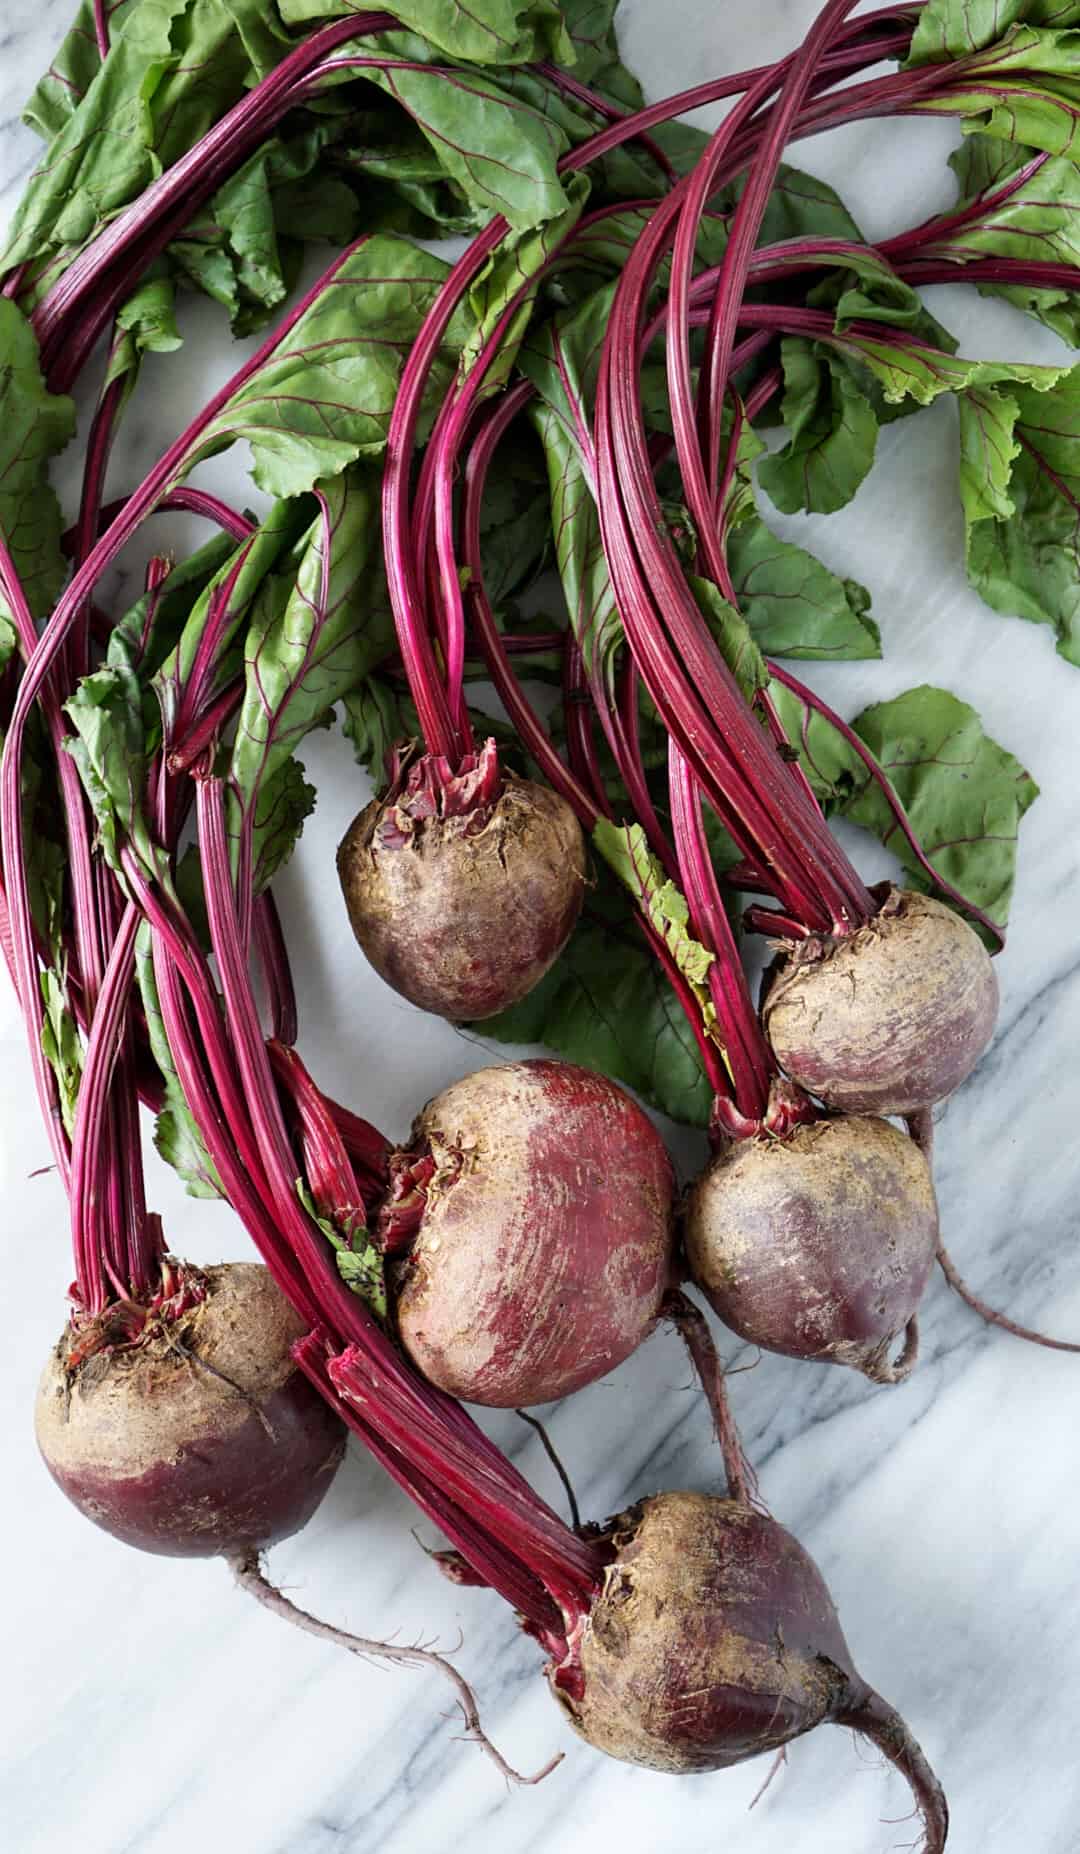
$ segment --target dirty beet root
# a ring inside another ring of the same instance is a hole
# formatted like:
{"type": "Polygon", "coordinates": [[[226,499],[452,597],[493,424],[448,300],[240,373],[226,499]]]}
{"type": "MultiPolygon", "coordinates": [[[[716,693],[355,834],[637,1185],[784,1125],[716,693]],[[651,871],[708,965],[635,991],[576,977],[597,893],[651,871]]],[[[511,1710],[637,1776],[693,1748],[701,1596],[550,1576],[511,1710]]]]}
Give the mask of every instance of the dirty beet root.
{"type": "Polygon", "coordinates": [[[779,1747],[825,1722],[848,1726],[869,1737],[908,1780],[924,1820],[926,1854],[939,1854],[946,1840],[949,1813],[941,1787],[902,1719],[857,1675],[830,1595],[813,1561],[792,1536],[768,1516],[732,1500],[677,1491],[646,1499],[613,1521],[608,1532],[613,1553],[601,1591],[567,1660],[548,1671],[551,1688],[574,1728],[593,1746],[626,1761],[677,1774],[717,1770],[779,1747]]]}
{"type": "Polygon", "coordinates": [[[841,1117],[799,1125],[784,1138],[766,1137],[725,1141],[711,1165],[688,1192],[683,1240],[691,1273],[721,1319],[744,1338],[765,1349],[795,1357],[851,1365],[878,1382],[895,1382],[907,1375],[916,1360],[914,1335],[898,1363],[889,1363],[894,1344],[913,1320],[932,1269],[938,1242],[938,1213],[929,1165],[916,1144],[888,1122],[875,1118],[841,1117]]]}
{"type": "Polygon", "coordinates": [[[916,892],[889,889],[877,915],[851,935],[839,940],[808,939],[788,955],[768,991],[762,1013],[765,1030],[780,1066],[795,1082],[839,1112],[908,1115],[948,1096],[967,1078],[991,1040],[998,1010],[998,986],[991,959],[975,931],[950,908],[916,892]]]}
{"type": "Polygon", "coordinates": [[[210,1556],[260,1550],[301,1529],[327,1493],[344,1451],[344,1426],[293,1363],[290,1347],[306,1330],[262,1265],[229,1264],[189,1273],[202,1294],[178,1319],[148,1323],[137,1343],[104,1346],[71,1365],[74,1350],[86,1351],[85,1335],[67,1330],[50,1356],[38,1390],[35,1422],[38,1445],[55,1482],[82,1513],[119,1540],[144,1550],[169,1556],[210,1556]]]}
{"type": "Polygon", "coordinates": [[[351,826],[338,852],[338,871],[354,934],[371,964],[388,984],[421,1008],[456,1021],[489,1018],[525,996],[546,973],[568,940],[580,913],[587,869],[583,830],[567,803],[549,788],[499,770],[491,741],[464,772],[451,776],[443,763],[427,755],[396,777],[385,797],[368,805],[351,826]]]}
{"type": "Polygon", "coordinates": [[[414,1125],[410,1146],[391,1160],[392,1185],[380,1218],[380,1233],[389,1251],[403,1256],[394,1273],[399,1339],[423,1374],[440,1388],[468,1401],[506,1408],[553,1400],[594,1381],[630,1355],[650,1332],[664,1295],[671,1259],[674,1180],[666,1149],[651,1122],[620,1087],[574,1064],[536,1060],[486,1068],[455,1083],[426,1106],[414,1125]]]}

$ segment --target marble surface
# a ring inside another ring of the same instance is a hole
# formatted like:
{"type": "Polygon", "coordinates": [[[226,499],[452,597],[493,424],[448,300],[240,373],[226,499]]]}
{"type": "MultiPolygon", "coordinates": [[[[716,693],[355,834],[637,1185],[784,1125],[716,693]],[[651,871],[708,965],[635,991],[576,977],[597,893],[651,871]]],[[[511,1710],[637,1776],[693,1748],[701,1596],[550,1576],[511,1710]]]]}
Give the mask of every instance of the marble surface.
{"type": "MultiPolygon", "coordinates": [[[[479,1688],[488,1728],[511,1759],[533,1769],[562,1746],[566,1762],[539,1788],[511,1793],[460,1733],[446,1689],[435,1679],[366,1665],[287,1630],[233,1590],[223,1567],[141,1558],[87,1527],[55,1492],[34,1452],[30,1416],[36,1376],[61,1320],[68,1274],[64,1204],[36,1115],[21,1029],[6,988],[0,996],[0,1190],[5,1293],[3,1468],[2,1839],[14,1854],[376,1854],[503,1854],[736,1850],[741,1854],[886,1854],[918,1839],[903,1785],[846,1732],[822,1731],[801,1743],[751,1816],[764,1765],[681,1781],[609,1763],[568,1738],[538,1678],[538,1657],[494,1598],[445,1586],[413,1540],[408,1504],[358,1451],[305,1535],[272,1554],[272,1573],[298,1600],[347,1627],[446,1644],[479,1688]]],[[[806,1543],[829,1579],[861,1670],[903,1710],[950,1790],[955,1854],[1066,1854],[1080,1847],[1080,1788],[1074,1738],[1080,1710],[1080,1498],[1075,1467],[1080,1408],[1080,1363],[986,1331],[936,1280],[925,1305],[923,1362],[904,1388],[874,1391],[849,1373],[766,1358],[733,1381],[736,1406],[771,1509],[806,1543]]],[[[879,465],[848,512],[824,522],[795,522],[830,563],[870,584],[887,651],[885,664],[822,668],[818,685],[846,711],[927,678],[959,690],[1041,782],[1044,795],[1026,823],[997,1041],[973,1080],[940,1115],[938,1181],[947,1239],[974,1283],[1020,1318],[1080,1338],[1076,1138],[1080,996],[1079,675],[1055,656],[1047,633],[984,611],[963,582],[954,423],[946,406],[884,433],[879,465]]],[[[484,1048],[417,1016],[360,967],[335,892],[322,904],[334,844],[365,794],[341,744],[320,735],[309,754],[321,804],[280,894],[296,956],[305,1045],[332,1090],[397,1133],[423,1097],[488,1056],[484,1048]]],[[[553,1434],[594,1517],[661,1486],[715,1486],[719,1466],[675,1339],[661,1332],[617,1375],[550,1412],[553,1434]]],[[[626,53],[653,95],[783,52],[812,16],[811,0],[624,1],[626,53]]],[[[840,183],[870,235],[886,235],[948,199],[948,125],[906,123],[853,130],[802,150],[806,164],[840,183]]],[[[134,480],[229,364],[217,315],[188,308],[185,351],[147,372],[115,464],[115,488],[134,480]]],[[[8,0],[0,27],[0,211],[9,209],[36,149],[17,109],[66,26],[70,0],[8,0]]],[[[192,1203],[155,1162],[150,1191],[177,1252],[203,1261],[246,1253],[242,1233],[226,1208],[192,1203]]],[[[935,293],[968,352],[1051,358],[1057,344],[1000,307],[935,293]]],[[[553,1499],[558,1491],[533,1437],[510,1415],[492,1428],[553,1499]]],[[[209,473],[237,487],[235,461],[209,473]]]]}

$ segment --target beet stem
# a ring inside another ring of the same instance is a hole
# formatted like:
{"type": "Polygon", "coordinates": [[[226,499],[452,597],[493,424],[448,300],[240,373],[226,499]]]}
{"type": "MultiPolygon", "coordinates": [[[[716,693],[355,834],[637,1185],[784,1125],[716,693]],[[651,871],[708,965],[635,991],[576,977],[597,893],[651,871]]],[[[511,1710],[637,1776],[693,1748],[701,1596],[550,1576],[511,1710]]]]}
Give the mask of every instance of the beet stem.
{"type": "Polygon", "coordinates": [[[711,1412],[715,1431],[722,1455],[730,1497],[743,1505],[761,1509],[756,1474],[744,1451],[728,1396],[725,1370],[717,1352],[710,1328],[702,1311],[679,1288],[669,1290],[662,1309],[683,1340],[711,1412]]]}
{"type": "Polygon", "coordinates": [[[835,1723],[849,1726],[872,1741],[907,1780],[915,1797],[925,1830],[924,1854],[941,1854],[946,1842],[949,1822],[948,1808],[944,1792],[924,1754],[900,1715],[871,1688],[865,1688],[854,1704],[836,1717],[835,1723]]]}
{"type": "Polygon", "coordinates": [[[514,1413],[537,1434],[543,1449],[563,1486],[570,1511],[572,1528],[577,1532],[581,1529],[580,1509],[569,1474],[556,1450],[545,1425],[536,1417],[524,1409],[517,1408],[514,1413]]]}
{"type": "Polygon", "coordinates": [[[267,1577],[256,1554],[234,1554],[225,1559],[239,1587],[276,1616],[303,1631],[360,1657],[381,1659],[394,1665],[434,1669],[453,1685],[464,1718],[467,1738],[478,1745],[510,1785],[536,1786],[558,1766],[565,1754],[559,1751],[536,1774],[524,1775],[511,1766],[484,1732],[474,1691],[448,1659],[431,1649],[418,1646],[404,1646],[355,1635],[311,1615],[287,1598],[267,1577]]]}

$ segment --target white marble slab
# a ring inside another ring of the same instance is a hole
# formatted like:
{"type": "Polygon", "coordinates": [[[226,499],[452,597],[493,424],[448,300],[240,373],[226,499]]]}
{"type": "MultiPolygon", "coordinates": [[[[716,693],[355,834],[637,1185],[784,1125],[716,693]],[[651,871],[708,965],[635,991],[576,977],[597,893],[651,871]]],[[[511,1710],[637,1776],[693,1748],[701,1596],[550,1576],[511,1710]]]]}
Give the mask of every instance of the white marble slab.
{"type": "MultiPolygon", "coordinates": [[[[0,996],[0,1174],[5,1294],[2,1575],[2,1843],[20,1854],[402,1854],[685,1850],[685,1854],[884,1854],[916,1840],[903,1787],[845,1733],[824,1731],[801,1743],[753,1815],[746,1814],[764,1767],[680,1781],[608,1763],[568,1738],[538,1679],[538,1658],[492,1596],[449,1589],[413,1543],[408,1505],[358,1452],[306,1534],[273,1554],[273,1573],[299,1600],[346,1626],[453,1644],[483,1698],[487,1725],[511,1758],[533,1768],[562,1745],[565,1764],[539,1789],[509,1793],[479,1752],[459,1742],[447,1691],[434,1679],[366,1666],[284,1629],[234,1592],[222,1567],[143,1559],[84,1525],[55,1492],[33,1450],[30,1416],[36,1374],[61,1321],[68,1274],[63,1197],[53,1176],[28,1176],[47,1161],[19,1025],[6,988],[0,996]]],[[[951,1793],[954,1854],[1068,1854],[1080,1847],[1076,1723],[1080,1716],[1080,1503],[1076,1470],[1080,1361],[1030,1349],[984,1329],[936,1282],[927,1301],[922,1365],[905,1388],[875,1391],[844,1372],[766,1359],[733,1383],[738,1411],[769,1502],[812,1551],[830,1581],[862,1671],[904,1710],[951,1793]]],[[[1000,1029],[991,1055],[940,1121],[938,1175],[945,1226],[956,1256],[982,1290],[1023,1318],[1080,1338],[1077,1176],[1080,860],[1080,675],[1055,657],[1048,634],[983,610],[962,580],[953,422],[946,407],[884,433],[879,466],[844,516],[800,523],[829,562],[872,586],[887,662],[821,670],[819,685],[846,710],[930,678],[977,703],[992,731],[1029,764],[1045,793],[1025,827],[1000,1029]]],[[[482,1048],[417,1015],[379,986],[355,954],[332,879],[332,848],[365,794],[341,744],[319,736],[309,754],[321,804],[281,894],[298,970],[305,1044],[327,1086],[396,1133],[423,1098],[485,1057],[482,1048]]],[[[618,1375],[552,1412],[553,1431],[594,1517],[656,1487],[715,1485],[718,1463],[675,1341],[661,1333],[618,1375]]],[[[626,54],[654,95],[784,52],[814,12],[810,0],[624,0],[626,54]]],[[[870,235],[886,235],[948,199],[948,125],[912,123],[852,130],[801,151],[807,165],[838,181],[870,235]]],[[[116,488],[134,480],[230,363],[217,315],[188,309],[186,352],[147,372],[115,464],[116,488]]],[[[67,24],[69,0],[8,0],[0,28],[0,209],[9,210],[35,149],[16,113],[67,24]]],[[[156,1162],[151,1187],[176,1251],[199,1260],[246,1253],[230,1212],[184,1199],[156,1162]]],[[[943,312],[971,351],[1049,358],[1056,344],[1010,314],[956,291],[943,312]]],[[[549,1494],[551,1471],[512,1416],[492,1426],[549,1494]]],[[[214,469],[241,496],[236,463],[214,469]]]]}

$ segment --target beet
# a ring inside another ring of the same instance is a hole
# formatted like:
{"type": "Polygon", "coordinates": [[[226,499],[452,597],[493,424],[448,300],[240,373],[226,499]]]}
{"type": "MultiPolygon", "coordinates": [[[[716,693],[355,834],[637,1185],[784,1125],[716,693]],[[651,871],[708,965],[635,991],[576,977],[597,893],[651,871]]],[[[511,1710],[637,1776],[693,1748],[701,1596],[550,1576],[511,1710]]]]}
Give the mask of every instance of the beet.
{"type": "Polygon", "coordinates": [[[580,1637],[561,1664],[548,1670],[551,1688],[574,1728],[593,1746],[625,1761],[680,1774],[717,1770],[781,1746],[825,1722],[847,1725],[868,1735],[903,1772],[915,1792],[926,1825],[928,1854],[944,1847],[948,1818],[944,1794],[904,1722],[857,1675],[830,1595],[813,1561],[792,1536],[768,1516],[733,1500],[677,1491],[646,1499],[612,1522],[607,1530],[613,1556],[580,1637]]]}
{"type": "Polygon", "coordinates": [[[974,930],[951,908],[919,893],[890,889],[877,915],[846,939],[809,938],[788,955],[767,994],[762,1013],[765,1029],[779,1064],[792,1079],[833,1109],[854,1113],[907,1115],[946,1097],[965,1080],[991,1041],[998,1008],[998,986],[991,959],[974,930]]]}
{"type": "Polygon", "coordinates": [[[149,1326],[140,1343],[99,1351],[70,1370],[71,1332],[65,1332],[49,1359],[40,1383],[35,1417],[38,1445],[53,1478],[80,1512],[118,1539],[149,1552],[172,1556],[210,1556],[262,1549],[302,1528],[327,1493],[344,1453],[344,1426],[294,1364],[290,1347],[307,1330],[261,1264],[229,1264],[205,1270],[206,1297],[174,1323],[149,1326]]]}
{"type": "Polygon", "coordinates": [[[575,1065],[552,1060],[534,1060],[483,1069],[452,1085],[426,1106],[414,1125],[410,1148],[392,1163],[400,1181],[426,1173],[412,1247],[395,1273],[400,1340],[423,1374],[442,1389],[468,1401],[503,1407],[551,1401],[600,1377],[631,1354],[652,1328],[667,1284],[671,1257],[674,1179],[664,1144],[648,1118],[615,1083],[575,1065]]]}
{"type": "Polygon", "coordinates": [[[386,982],[420,1008],[455,1021],[490,1017],[525,996],[547,972],[573,931],[581,909],[586,873],[585,843],[580,824],[568,804],[550,788],[502,772],[489,795],[431,778],[431,761],[425,760],[358,815],[338,850],[338,871],[353,931],[367,958],[386,982]]]}
{"type": "Polygon", "coordinates": [[[692,1275],[723,1322],[761,1348],[801,1358],[851,1365],[878,1381],[894,1381],[900,1369],[888,1363],[893,1344],[915,1315],[934,1262],[938,1238],[938,1217],[930,1167],[916,1144],[884,1119],[837,1117],[799,1125],[784,1138],[766,1137],[726,1141],[687,1198],[684,1240],[692,1275]]]}

